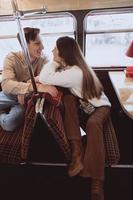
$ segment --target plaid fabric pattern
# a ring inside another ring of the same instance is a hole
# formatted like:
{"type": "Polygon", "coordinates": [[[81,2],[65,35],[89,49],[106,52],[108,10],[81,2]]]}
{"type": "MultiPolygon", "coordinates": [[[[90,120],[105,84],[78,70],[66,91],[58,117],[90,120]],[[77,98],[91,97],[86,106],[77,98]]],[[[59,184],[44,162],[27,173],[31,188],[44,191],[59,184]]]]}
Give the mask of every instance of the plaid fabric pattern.
{"type": "Polygon", "coordinates": [[[34,127],[35,118],[35,114],[36,115],[34,106],[31,106],[30,109],[28,107],[28,112],[25,116],[25,120],[24,124],[22,137],[21,144],[21,156],[22,160],[26,160],[27,158],[28,151],[31,137],[32,131],[34,127]]]}
{"type": "Polygon", "coordinates": [[[0,163],[11,164],[19,164],[21,162],[20,151],[21,142],[22,132],[22,127],[19,127],[21,128],[17,130],[10,134],[11,133],[6,133],[1,127],[0,130],[0,163]]]}
{"type": "Polygon", "coordinates": [[[102,129],[104,129],[103,134],[104,141],[105,153],[105,162],[107,166],[109,166],[113,164],[117,164],[118,163],[120,159],[120,155],[119,148],[115,132],[112,122],[111,118],[109,116],[108,118],[104,124],[104,128],[102,129]]]}
{"type": "Polygon", "coordinates": [[[60,106],[62,99],[62,92],[58,91],[58,95],[56,97],[52,97],[49,93],[43,93],[42,96],[44,98],[50,103],[53,105],[57,106],[56,107],[60,106]]]}
{"type": "MultiPolygon", "coordinates": [[[[43,97],[47,97],[47,102],[45,102],[44,111],[43,115],[42,113],[42,118],[44,114],[45,116],[45,117],[50,127],[51,131],[51,132],[58,143],[63,152],[66,157],[67,160],[70,160],[71,156],[71,153],[69,144],[66,137],[63,124],[62,119],[61,113],[59,107],[59,103],[55,102],[58,100],[53,99],[53,103],[51,97],[50,100],[48,95],[46,96],[41,96],[43,97]]],[[[25,117],[24,129],[23,130],[21,148],[21,157],[24,161],[25,160],[27,159],[28,149],[31,137],[31,136],[35,121],[35,114],[36,116],[35,110],[33,104],[30,104],[27,109],[28,109],[28,112],[26,116],[25,117]]],[[[59,98],[59,102],[61,102],[61,95],[59,98]]],[[[33,96],[32,99],[33,101],[33,96]]]]}
{"type": "MultiPolygon", "coordinates": [[[[27,159],[27,155],[30,141],[32,132],[34,126],[35,118],[34,99],[33,95],[29,102],[29,107],[28,105],[24,123],[18,130],[16,130],[12,133],[11,134],[7,133],[0,127],[0,163],[11,164],[18,164],[23,161],[27,159]]],[[[61,101],[61,97],[62,95],[60,92],[58,98],[54,99],[52,99],[50,95],[46,94],[45,96],[41,94],[42,96],[46,97],[47,101],[49,102],[49,106],[47,109],[47,117],[48,117],[50,121],[50,125],[53,126],[52,130],[56,132],[55,134],[53,131],[54,137],[56,134],[60,134],[61,135],[57,137],[58,142],[63,142],[61,143],[61,147],[65,152],[66,158],[70,157],[68,155],[70,151],[67,148],[68,148],[67,140],[65,136],[62,135],[66,134],[64,132],[63,125],[59,124],[62,123],[61,119],[61,115],[58,107],[61,101]],[[59,129],[58,131],[58,127],[59,125],[59,129]],[[65,145],[67,145],[66,149],[65,145]]]]}
{"type": "MultiPolygon", "coordinates": [[[[26,160],[30,141],[35,119],[35,111],[33,103],[28,109],[29,109],[25,118],[24,126],[21,127],[13,133],[11,134],[6,133],[0,127],[0,163],[19,164],[22,160],[26,160]]],[[[61,112],[58,106],[56,106],[60,104],[51,104],[51,102],[47,102],[47,103],[44,109],[44,113],[47,120],[50,126],[52,131],[51,132],[56,140],[63,151],[65,156],[69,161],[71,158],[71,152],[69,144],[66,137],[62,120],[61,112]]],[[[104,134],[103,132],[104,142],[105,148],[106,162],[105,162],[107,166],[118,163],[120,158],[119,148],[118,145],[117,140],[111,119],[112,118],[108,118],[104,125],[104,134]]]]}
{"type": "Polygon", "coordinates": [[[64,153],[67,159],[67,160],[71,160],[71,154],[70,145],[69,145],[67,137],[66,137],[64,128],[61,114],[60,109],[51,104],[47,104],[45,108],[45,109],[44,113],[48,123],[49,123],[50,127],[51,127],[51,131],[54,137],[58,143],[60,147],[64,153]]]}

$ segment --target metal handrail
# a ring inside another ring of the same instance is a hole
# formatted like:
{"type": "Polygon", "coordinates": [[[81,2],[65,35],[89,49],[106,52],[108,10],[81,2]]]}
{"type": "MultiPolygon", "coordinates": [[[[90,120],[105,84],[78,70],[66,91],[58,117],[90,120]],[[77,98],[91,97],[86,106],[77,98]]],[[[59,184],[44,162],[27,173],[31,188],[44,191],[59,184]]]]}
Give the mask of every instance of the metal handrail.
{"type": "MultiPolygon", "coordinates": [[[[20,11],[18,8],[18,6],[17,1],[13,0],[11,0],[12,5],[13,9],[13,13],[16,21],[17,22],[18,30],[20,37],[21,44],[22,48],[25,58],[29,71],[31,79],[31,81],[33,88],[34,92],[37,93],[37,88],[34,76],[33,68],[32,67],[31,60],[29,52],[27,45],[27,44],[24,33],[21,23],[21,18],[23,15],[28,13],[29,15],[29,13],[32,14],[39,11],[40,13],[40,10],[34,10],[20,11]]],[[[46,12],[45,8],[44,7],[43,10],[45,14],[46,12]]]]}

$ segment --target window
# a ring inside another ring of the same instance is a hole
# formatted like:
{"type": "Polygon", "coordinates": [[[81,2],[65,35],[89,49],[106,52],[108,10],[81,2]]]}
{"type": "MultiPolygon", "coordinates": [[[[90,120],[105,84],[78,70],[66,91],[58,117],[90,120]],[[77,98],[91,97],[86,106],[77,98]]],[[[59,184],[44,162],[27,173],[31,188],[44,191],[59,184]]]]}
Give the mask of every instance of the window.
{"type": "MultiPolygon", "coordinates": [[[[71,14],[65,13],[60,14],[56,14],[52,13],[54,14],[48,14],[42,15],[25,17],[21,19],[21,23],[22,27],[24,27],[28,26],[33,27],[40,28],[43,41],[44,45],[44,53],[48,55],[47,56],[51,57],[51,51],[53,48],[55,44],[56,39],[61,36],[66,35],[71,37],[75,37],[74,35],[76,28],[76,23],[75,19],[71,14]]],[[[21,48],[18,41],[16,37],[16,35],[18,31],[17,23],[13,17],[8,17],[8,19],[1,19],[0,17],[0,25],[1,29],[0,34],[0,58],[1,56],[0,63],[0,71],[3,67],[3,62],[5,57],[9,52],[21,50],[21,48]]]]}
{"type": "Polygon", "coordinates": [[[122,10],[113,10],[94,12],[90,12],[86,17],[84,21],[85,34],[86,38],[85,49],[85,55],[89,65],[96,67],[100,67],[121,66],[126,66],[133,65],[133,59],[130,58],[126,56],[126,52],[129,45],[133,39],[133,21],[132,23],[133,16],[133,12],[129,10],[128,11],[124,10],[120,9],[122,10]]]}
{"type": "Polygon", "coordinates": [[[5,20],[1,20],[0,18],[0,71],[3,67],[3,64],[4,58],[8,53],[12,51],[16,51],[21,49],[19,44],[16,38],[16,35],[18,31],[17,29],[17,25],[15,21],[12,20],[14,19],[6,18],[5,20]]]}

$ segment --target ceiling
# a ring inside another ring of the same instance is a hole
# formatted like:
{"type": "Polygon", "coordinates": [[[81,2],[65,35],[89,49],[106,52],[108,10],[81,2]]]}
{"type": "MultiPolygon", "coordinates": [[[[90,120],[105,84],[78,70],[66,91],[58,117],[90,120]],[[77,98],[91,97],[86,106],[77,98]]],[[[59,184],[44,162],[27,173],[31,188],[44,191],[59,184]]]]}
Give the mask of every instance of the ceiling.
{"type": "MultiPolygon", "coordinates": [[[[57,11],[77,10],[88,9],[108,8],[119,7],[126,7],[133,6],[133,0],[66,0],[68,1],[62,0],[13,0],[17,3],[19,10],[27,10],[38,9],[42,9],[45,5],[48,11],[48,12],[57,11]]],[[[0,0],[0,15],[6,15],[11,14],[13,13],[12,9],[11,0],[0,0]]]]}

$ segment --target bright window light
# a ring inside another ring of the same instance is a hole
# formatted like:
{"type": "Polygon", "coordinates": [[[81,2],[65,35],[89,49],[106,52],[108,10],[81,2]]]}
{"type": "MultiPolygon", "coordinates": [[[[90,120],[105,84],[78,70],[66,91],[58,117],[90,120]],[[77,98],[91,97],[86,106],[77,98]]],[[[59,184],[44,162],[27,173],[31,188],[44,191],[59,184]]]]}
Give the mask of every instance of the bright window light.
{"type": "MultiPolygon", "coordinates": [[[[74,33],[76,28],[76,24],[74,19],[72,16],[67,13],[60,15],[53,15],[55,14],[43,16],[37,17],[39,16],[28,17],[21,20],[21,24],[23,28],[28,26],[33,27],[40,28],[40,31],[44,45],[44,54],[46,54],[49,58],[50,59],[52,55],[52,53],[51,52],[55,45],[56,39],[61,36],[68,35],[66,36],[74,37],[74,33]]],[[[10,52],[14,51],[18,51],[22,49],[21,48],[17,39],[16,36],[18,32],[18,29],[16,21],[12,19],[4,21],[0,19],[0,25],[1,29],[0,34],[0,58],[1,56],[0,63],[0,70],[2,70],[5,56],[10,52]]]]}
{"type": "Polygon", "coordinates": [[[85,53],[87,61],[88,61],[89,65],[96,67],[107,67],[118,66],[116,67],[124,66],[133,65],[133,59],[130,58],[126,56],[126,52],[129,45],[133,39],[133,25],[132,21],[133,17],[133,13],[127,13],[123,11],[123,13],[114,13],[110,11],[111,12],[97,13],[90,13],[85,19],[85,24],[86,44],[85,53]]]}

